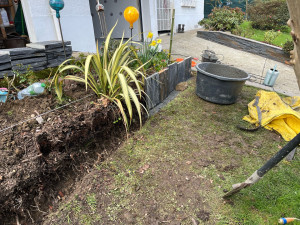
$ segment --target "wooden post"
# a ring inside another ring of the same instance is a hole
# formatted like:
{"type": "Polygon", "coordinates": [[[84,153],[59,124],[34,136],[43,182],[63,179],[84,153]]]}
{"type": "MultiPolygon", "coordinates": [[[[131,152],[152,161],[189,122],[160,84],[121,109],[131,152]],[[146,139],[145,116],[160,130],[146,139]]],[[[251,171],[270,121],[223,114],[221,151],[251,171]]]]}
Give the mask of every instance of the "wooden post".
{"type": "Polygon", "coordinates": [[[2,34],[4,39],[7,39],[7,36],[4,25],[1,14],[0,17],[0,25],[2,34]]]}
{"type": "Polygon", "coordinates": [[[291,35],[293,39],[294,45],[294,49],[291,53],[291,63],[294,67],[294,70],[297,78],[299,89],[300,89],[300,40],[300,9],[299,0],[287,0],[287,3],[290,15],[290,19],[289,19],[287,24],[291,27],[292,31],[291,30],[291,35]]]}
{"type": "Polygon", "coordinates": [[[174,26],[175,13],[175,9],[173,9],[172,13],[172,17],[171,32],[170,42],[169,51],[169,63],[171,59],[172,44],[173,40],[174,26]]]}

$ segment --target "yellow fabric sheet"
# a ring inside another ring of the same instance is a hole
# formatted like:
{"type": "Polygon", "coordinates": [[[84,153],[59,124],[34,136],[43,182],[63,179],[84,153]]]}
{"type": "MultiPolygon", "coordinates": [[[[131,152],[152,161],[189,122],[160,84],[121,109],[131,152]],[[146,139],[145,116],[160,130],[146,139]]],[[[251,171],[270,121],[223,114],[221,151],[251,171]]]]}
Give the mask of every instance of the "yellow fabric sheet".
{"type": "Polygon", "coordinates": [[[260,90],[256,93],[256,98],[248,104],[249,115],[245,116],[243,119],[257,126],[261,125],[263,127],[270,130],[274,130],[281,134],[283,138],[287,141],[289,141],[295,137],[300,131],[300,96],[292,97],[288,97],[281,99],[277,93],[260,90]]]}

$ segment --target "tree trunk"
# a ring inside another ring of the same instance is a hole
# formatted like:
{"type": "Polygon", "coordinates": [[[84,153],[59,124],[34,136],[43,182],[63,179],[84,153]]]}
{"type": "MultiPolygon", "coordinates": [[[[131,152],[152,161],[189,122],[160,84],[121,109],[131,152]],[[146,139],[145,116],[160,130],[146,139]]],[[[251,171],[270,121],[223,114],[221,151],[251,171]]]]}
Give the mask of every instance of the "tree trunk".
{"type": "Polygon", "coordinates": [[[291,63],[294,67],[294,70],[297,78],[299,89],[300,87],[300,38],[300,4],[299,0],[287,0],[288,7],[290,15],[290,18],[287,24],[291,27],[292,31],[291,30],[291,35],[293,39],[294,45],[294,49],[291,53],[291,63]]]}

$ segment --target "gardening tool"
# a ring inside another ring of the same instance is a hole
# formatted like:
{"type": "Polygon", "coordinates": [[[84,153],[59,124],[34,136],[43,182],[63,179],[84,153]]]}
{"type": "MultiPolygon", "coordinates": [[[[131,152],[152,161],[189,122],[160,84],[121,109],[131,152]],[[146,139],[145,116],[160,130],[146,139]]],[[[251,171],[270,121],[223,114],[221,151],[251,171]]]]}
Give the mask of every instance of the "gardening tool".
{"type": "Polygon", "coordinates": [[[276,70],[277,66],[276,64],[273,69],[269,69],[267,72],[266,76],[264,80],[264,83],[263,84],[267,86],[273,87],[277,78],[279,74],[278,70],[276,70]]]}
{"type": "Polygon", "coordinates": [[[59,24],[60,32],[62,40],[62,43],[64,51],[65,59],[67,59],[65,48],[65,47],[62,31],[60,19],[60,9],[61,11],[64,7],[64,1],[62,0],[50,0],[49,3],[52,9],[56,11],[56,16],[58,20],[59,24]]]}
{"type": "Polygon", "coordinates": [[[280,218],[278,222],[280,224],[285,224],[295,221],[295,220],[300,221],[300,219],[294,218],[280,218]]]}
{"type": "Polygon", "coordinates": [[[245,182],[232,185],[232,190],[224,195],[223,198],[227,198],[237,193],[242,189],[252,185],[259,181],[265,174],[275,166],[292,151],[300,144],[300,133],[299,133],[278,152],[270,159],[259,169],[252,174],[245,182]]]}
{"type": "Polygon", "coordinates": [[[101,34],[102,38],[105,38],[107,35],[107,28],[105,16],[104,11],[104,6],[98,1],[100,0],[95,0],[97,1],[96,10],[98,14],[100,25],[101,30],[101,34]]]}

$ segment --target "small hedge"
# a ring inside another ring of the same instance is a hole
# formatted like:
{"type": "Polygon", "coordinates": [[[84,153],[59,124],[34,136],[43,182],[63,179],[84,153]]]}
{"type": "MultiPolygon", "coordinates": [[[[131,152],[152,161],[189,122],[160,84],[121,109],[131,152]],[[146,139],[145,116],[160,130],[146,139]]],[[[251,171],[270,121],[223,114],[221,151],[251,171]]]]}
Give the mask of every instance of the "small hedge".
{"type": "Polygon", "coordinates": [[[199,25],[203,26],[207,29],[211,30],[224,31],[230,31],[236,28],[236,26],[242,23],[243,22],[244,14],[240,8],[230,8],[226,6],[225,6],[221,8],[215,7],[212,11],[208,16],[209,17],[200,21],[199,20],[199,25]]]}
{"type": "Polygon", "coordinates": [[[284,0],[273,0],[267,1],[257,0],[249,6],[249,18],[252,22],[252,27],[256,29],[267,30],[279,30],[284,31],[282,30],[286,28],[286,24],[289,18],[289,13],[286,1],[284,0]]]}

